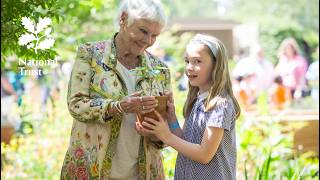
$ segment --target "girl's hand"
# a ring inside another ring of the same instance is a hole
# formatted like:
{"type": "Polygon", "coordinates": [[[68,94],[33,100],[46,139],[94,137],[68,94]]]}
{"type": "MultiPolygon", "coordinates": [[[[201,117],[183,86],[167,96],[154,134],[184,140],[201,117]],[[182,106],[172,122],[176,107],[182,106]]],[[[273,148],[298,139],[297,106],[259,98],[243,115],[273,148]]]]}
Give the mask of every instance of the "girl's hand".
{"type": "Polygon", "coordinates": [[[149,137],[151,141],[157,141],[158,139],[156,136],[151,133],[146,131],[144,127],[143,127],[139,121],[136,121],[136,127],[135,125],[136,130],[138,133],[139,134],[142,136],[149,137]]]}
{"type": "Polygon", "coordinates": [[[172,92],[167,92],[169,91],[165,92],[165,96],[166,94],[169,98],[167,105],[167,112],[168,122],[171,123],[176,121],[177,119],[175,111],[174,101],[172,92]]]}
{"type": "Polygon", "coordinates": [[[168,124],[163,118],[157,111],[154,111],[159,120],[159,121],[156,120],[151,118],[145,117],[144,121],[142,123],[143,126],[142,127],[144,132],[151,133],[157,136],[161,141],[166,142],[166,140],[168,140],[172,134],[171,133],[168,124]]]}

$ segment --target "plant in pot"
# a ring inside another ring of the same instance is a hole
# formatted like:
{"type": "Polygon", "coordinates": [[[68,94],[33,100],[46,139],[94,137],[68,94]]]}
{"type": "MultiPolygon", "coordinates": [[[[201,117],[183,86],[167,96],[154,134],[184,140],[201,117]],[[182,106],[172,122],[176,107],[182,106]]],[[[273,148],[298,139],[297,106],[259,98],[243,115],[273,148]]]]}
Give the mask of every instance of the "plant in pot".
{"type": "MultiPolygon", "coordinates": [[[[141,67],[134,69],[139,73],[138,75],[146,79],[148,84],[147,92],[144,93],[147,95],[154,95],[152,93],[154,89],[154,85],[156,84],[160,84],[161,88],[161,89],[155,97],[158,101],[158,106],[154,109],[162,115],[162,117],[166,118],[167,102],[169,98],[169,97],[164,94],[164,90],[165,86],[164,83],[166,79],[164,71],[168,70],[168,68],[164,67],[157,66],[153,69],[149,69],[148,67],[141,67]]],[[[158,119],[154,112],[148,112],[150,113],[142,114],[138,114],[138,122],[139,120],[141,124],[142,123],[144,119],[144,117],[149,117],[158,120],[158,119]]]]}

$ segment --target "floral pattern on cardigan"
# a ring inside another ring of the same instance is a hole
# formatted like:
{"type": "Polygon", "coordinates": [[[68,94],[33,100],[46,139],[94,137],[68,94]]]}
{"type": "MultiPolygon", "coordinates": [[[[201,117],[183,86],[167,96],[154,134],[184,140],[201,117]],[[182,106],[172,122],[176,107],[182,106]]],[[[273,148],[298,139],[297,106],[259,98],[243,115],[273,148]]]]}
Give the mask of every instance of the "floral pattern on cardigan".
{"type": "MultiPolygon", "coordinates": [[[[112,162],[121,125],[122,115],[111,116],[106,114],[106,110],[111,102],[119,100],[127,95],[127,89],[123,80],[120,74],[116,69],[116,48],[114,43],[114,39],[105,41],[89,43],[79,46],[68,87],[67,102],[70,113],[74,119],[71,132],[70,143],[64,161],[61,172],[61,179],[108,179],[111,170],[112,162]]],[[[151,142],[148,138],[142,137],[140,143],[138,164],[139,164],[139,180],[152,179],[164,179],[164,174],[161,155],[157,143],[151,142]]],[[[168,68],[165,64],[147,52],[140,56],[141,66],[145,66],[151,68],[158,66],[168,68]]],[[[136,90],[148,91],[148,86],[147,77],[137,77],[136,90]]],[[[170,90],[170,75],[169,71],[163,71],[166,78],[164,84],[165,90],[170,90]]],[[[158,95],[162,87],[159,83],[153,90],[152,95],[158,95]]]]}

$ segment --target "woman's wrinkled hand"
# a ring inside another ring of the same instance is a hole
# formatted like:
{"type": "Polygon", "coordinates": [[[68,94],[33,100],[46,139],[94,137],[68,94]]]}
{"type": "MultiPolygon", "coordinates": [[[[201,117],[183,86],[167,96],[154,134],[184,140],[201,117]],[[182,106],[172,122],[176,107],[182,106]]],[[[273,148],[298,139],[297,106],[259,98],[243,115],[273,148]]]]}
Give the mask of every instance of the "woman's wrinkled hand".
{"type": "Polygon", "coordinates": [[[153,96],[141,96],[142,92],[141,90],[130,95],[125,97],[121,102],[120,100],[120,104],[123,109],[125,113],[139,113],[143,114],[148,113],[154,111],[158,104],[158,103],[155,97],[153,96]]]}

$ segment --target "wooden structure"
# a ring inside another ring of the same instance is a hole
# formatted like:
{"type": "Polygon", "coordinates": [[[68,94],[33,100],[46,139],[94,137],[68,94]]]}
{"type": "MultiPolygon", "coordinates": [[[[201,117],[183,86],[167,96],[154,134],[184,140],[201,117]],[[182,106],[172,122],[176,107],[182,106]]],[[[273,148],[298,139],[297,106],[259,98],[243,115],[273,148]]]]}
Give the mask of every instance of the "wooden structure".
{"type": "Polygon", "coordinates": [[[289,110],[281,115],[279,116],[280,120],[280,124],[284,126],[284,127],[288,127],[290,128],[286,130],[288,131],[293,131],[294,133],[293,142],[294,140],[294,150],[300,153],[309,152],[316,152],[319,156],[319,111],[313,110],[309,110],[303,109],[305,110],[289,110]]]}
{"type": "Polygon", "coordinates": [[[240,23],[230,20],[225,20],[209,18],[175,18],[177,19],[172,19],[169,23],[168,28],[173,28],[174,27],[178,29],[177,34],[178,35],[180,35],[185,32],[200,33],[202,33],[214,36],[221,40],[225,45],[228,50],[229,56],[231,59],[236,51],[235,48],[233,32],[234,27],[240,23]]]}

